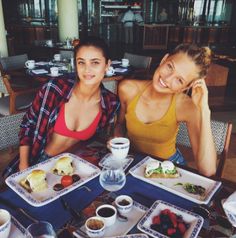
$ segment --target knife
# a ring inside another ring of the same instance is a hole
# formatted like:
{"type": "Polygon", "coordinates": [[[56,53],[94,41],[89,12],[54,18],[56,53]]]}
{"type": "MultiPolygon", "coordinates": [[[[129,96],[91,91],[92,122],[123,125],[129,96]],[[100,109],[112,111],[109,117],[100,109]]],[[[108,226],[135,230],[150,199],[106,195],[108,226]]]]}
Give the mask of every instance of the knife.
{"type": "Polygon", "coordinates": [[[4,204],[7,207],[13,210],[18,211],[30,220],[34,222],[34,223],[38,223],[39,221],[27,212],[21,208],[16,206],[16,205],[13,204],[9,201],[1,197],[0,198],[0,203],[4,204]]]}

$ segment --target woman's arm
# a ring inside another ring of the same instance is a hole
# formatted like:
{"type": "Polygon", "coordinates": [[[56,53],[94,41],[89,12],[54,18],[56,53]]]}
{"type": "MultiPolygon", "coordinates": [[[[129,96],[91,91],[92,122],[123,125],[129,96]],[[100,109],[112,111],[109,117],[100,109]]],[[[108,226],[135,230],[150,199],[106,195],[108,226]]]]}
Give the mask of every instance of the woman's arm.
{"type": "Polygon", "coordinates": [[[25,145],[27,146],[21,146],[19,147],[20,157],[19,170],[21,171],[29,167],[29,163],[30,149],[32,147],[25,145]]]}
{"type": "Polygon", "coordinates": [[[211,124],[210,111],[208,103],[208,91],[204,79],[200,79],[195,81],[192,87],[192,94],[191,98],[194,105],[195,105],[195,109],[193,109],[194,113],[191,113],[188,118],[187,121],[188,130],[192,147],[196,161],[199,172],[206,176],[211,176],[215,174],[216,170],[216,163],[217,157],[213,138],[211,128],[211,124]]]}

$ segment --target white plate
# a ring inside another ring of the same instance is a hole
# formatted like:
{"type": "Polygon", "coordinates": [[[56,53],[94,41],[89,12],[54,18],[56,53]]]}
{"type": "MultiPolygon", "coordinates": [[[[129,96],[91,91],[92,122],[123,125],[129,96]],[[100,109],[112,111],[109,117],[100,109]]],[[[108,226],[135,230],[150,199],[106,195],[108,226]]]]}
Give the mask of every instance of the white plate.
{"type": "MultiPolygon", "coordinates": [[[[115,223],[115,224],[110,227],[106,228],[105,232],[104,237],[120,237],[118,236],[125,237],[127,236],[121,236],[123,235],[127,234],[137,223],[146,212],[148,209],[148,208],[135,201],[134,200],[134,204],[132,210],[124,215],[128,217],[128,221],[126,222],[122,222],[117,219],[115,223]]],[[[80,237],[80,235],[76,232],[72,233],[77,237],[80,237]]],[[[85,227],[83,226],[81,228],[85,233],[85,227]]]]}
{"type": "Polygon", "coordinates": [[[117,60],[114,60],[110,63],[113,64],[121,64],[121,61],[117,60]]]}
{"type": "Polygon", "coordinates": [[[226,215],[228,219],[232,225],[232,226],[236,227],[236,215],[233,214],[228,210],[223,207],[223,203],[224,203],[226,199],[224,199],[221,201],[222,205],[222,206],[226,215]]]}
{"type": "Polygon", "coordinates": [[[53,75],[49,73],[48,75],[47,73],[48,76],[53,77],[57,77],[62,75],[64,75],[60,73],[57,75],[53,75]]]}
{"type": "Polygon", "coordinates": [[[188,171],[180,168],[177,168],[181,176],[178,178],[148,178],[144,177],[144,173],[146,165],[152,161],[158,161],[148,156],[141,161],[132,168],[131,168],[129,172],[135,177],[146,182],[161,188],[177,195],[184,198],[199,204],[207,204],[209,203],[211,198],[221,185],[221,182],[210,179],[194,173],[188,171]],[[192,194],[187,192],[182,186],[176,185],[178,183],[191,183],[196,185],[200,185],[206,189],[206,196],[202,197],[198,195],[192,194]]]}
{"type": "Polygon", "coordinates": [[[149,237],[145,234],[138,233],[140,234],[132,234],[126,235],[109,237],[110,238],[147,238],[149,237]]]}
{"type": "Polygon", "coordinates": [[[15,173],[7,178],[6,181],[7,185],[32,206],[39,207],[49,203],[55,200],[61,196],[77,188],[82,185],[91,180],[100,174],[100,169],[96,166],[83,159],[78,156],[68,153],[63,153],[33,166],[23,171],[15,173]],[[55,164],[58,159],[66,156],[70,157],[74,160],[72,162],[75,169],[73,174],[78,174],[81,178],[80,180],[65,188],[59,191],[54,191],[53,188],[54,185],[60,182],[62,176],[59,176],[52,173],[52,170],[55,164]],[[47,174],[46,175],[48,184],[48,188],[44,191],[39,192],[35,192],[29,193],[18,183],[23,179],[33,170],[40,169],[44,170],[47,174]]]}
{"type": "Polygon", "coordinates": [[[184,234],[183,238],[193,238],[197,237],[197,236],[200,231],[204,221],[204,219],[200,216],[194,213],[181,208],[166,202],[159,200],[157,200],[151,207],[140,221],[138,224],[138,229],[139,229],[145,233],[153,237],[164,238],[168,238],[168,236],[166,236],[150,228],[150,227],[152,223],[152,218],[157,215],[159,215],[161,211],[165,209],[169,209],[170,211],[175,213],[177,215],[181,215],[184,221],[190,225],[190,226],[186,231],[184,234]]]}
{"type": "MultiPolygon", "coordinates": [[[[103,167],[106,166],[106,161],[112,159],[113,157],[114,156],[110,153],[106,154],[99,162],[99,166],[103,167]]],[[[126,170],[131,163],[132,163],[134,159],[133,157],[128,155],[124,160],[123,162],[122,160],[123,166],[123,170],[126,170]]]]}
{"type": "Polygon", "coordinates": [[[126,68],[130,66],[130,64],[129,64],[125,66],[121,64],[121,68],[122,67],[126,68]]]}
{"type": "Polygon", "coordinates": [[[15,217],[11,216],[11,228],[10,233],[8,238],[20,238],[25,237],[26,231],[26,229],[19,223],[15,217]]]}

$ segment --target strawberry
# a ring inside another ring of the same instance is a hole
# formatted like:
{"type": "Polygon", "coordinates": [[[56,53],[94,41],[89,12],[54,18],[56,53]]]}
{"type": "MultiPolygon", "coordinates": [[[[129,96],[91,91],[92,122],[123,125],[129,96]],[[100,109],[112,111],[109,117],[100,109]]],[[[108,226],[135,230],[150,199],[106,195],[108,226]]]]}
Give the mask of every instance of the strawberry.
{"type": "Polygon", "coordinates": [[[152,223],[155,224],[160,224],[160,218],[157,214],[157,216],[154,216],[152,220],[152,223]]]}
{"type": "Polygon", "coordinates": [[[163,209],[161,213],[165,215],[168,215],[172,212],[168,209],[164,209],[164,211],[163,209]]]}
{"type": "Polygon", "coordinates": [[[181,234],[183,235],[185,233],[186,229],[186,227],[184,223],[178,223],[178,227],[181,234]]]}
{"type": "Polygon", "coordinates": [[[175,229],[177,226],[177,217],[175,213],[171,213],[170,212],[169,217],[175,229]]]}
{"type": "Polygon", "coordinates": [[[176,233],[176,229],[174,228],[168,228],[167,231],[167,235],[170,236],[176,233]]]}

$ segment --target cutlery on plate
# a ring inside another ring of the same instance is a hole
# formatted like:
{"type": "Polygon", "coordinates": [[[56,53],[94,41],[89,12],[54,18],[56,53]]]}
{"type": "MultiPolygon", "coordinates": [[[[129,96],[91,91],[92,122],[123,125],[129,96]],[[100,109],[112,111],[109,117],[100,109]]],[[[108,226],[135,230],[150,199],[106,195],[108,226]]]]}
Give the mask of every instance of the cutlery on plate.
{"type": "Polygon", "coordinates": [[[5,199],[0,197],[0,202],[6,206],[12,209],[13,210],[19,211],[22,214],[30,220],[36,223],[39,222],[39,221],[27,212],[21,208],[19,207],[18,207],[9,201],[5,199]]]}

